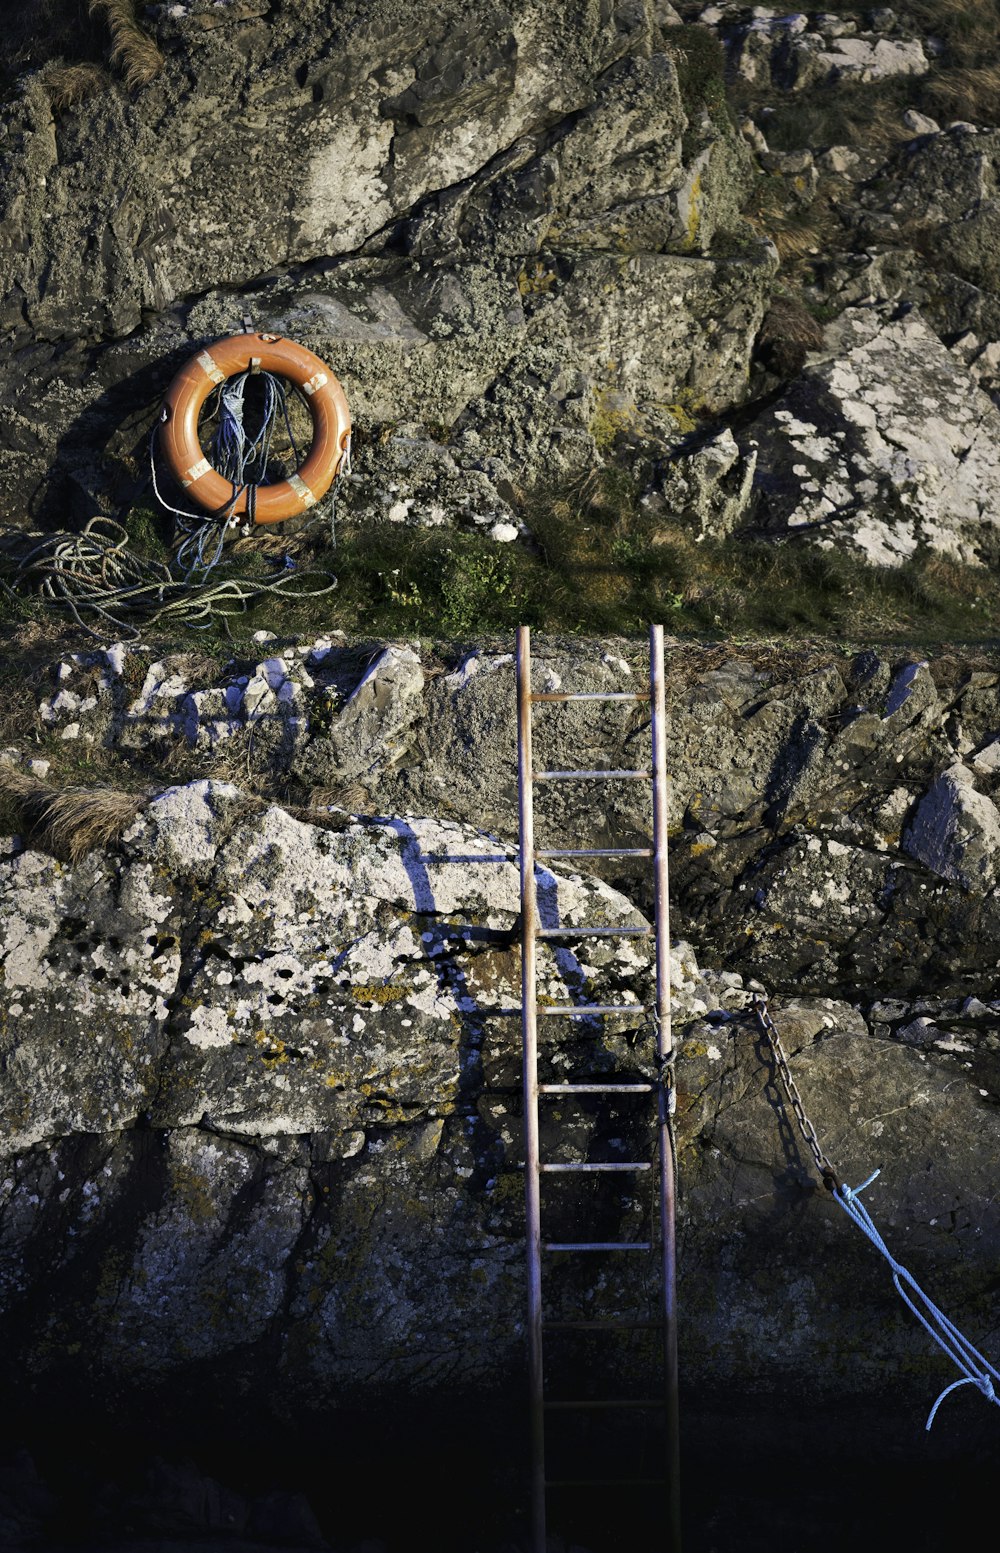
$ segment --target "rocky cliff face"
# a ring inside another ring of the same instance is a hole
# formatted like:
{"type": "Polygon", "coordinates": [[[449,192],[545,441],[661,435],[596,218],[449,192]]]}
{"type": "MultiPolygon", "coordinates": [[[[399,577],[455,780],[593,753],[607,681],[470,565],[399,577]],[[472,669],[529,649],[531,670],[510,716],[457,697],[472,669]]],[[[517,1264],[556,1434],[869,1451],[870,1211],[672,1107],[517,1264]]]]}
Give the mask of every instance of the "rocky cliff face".
{"type": "MultiPolygon", "coordinates": [[[[250,802],[229,784],[198,783],[165,791],[112,848],[71,868],[16,846],[4,865],[4,1312],[18,1340],[6,1363],[43,1393],[72,1374],[115,1389],[125,1407],[173,1374],[212,1371],[281,1419],[304,1407],[321,1415],[368,1390],[502,1388],[521,1351],[522,1263],[515,859],[480,831],[419,818],[313,825],[250,802]]],[[[810,1387],[850,1395],[859,1382],[857,1332],[864,1327],[864,1384],[897,1386],[904,1354],[920,1388],[934,1371],[919,1329],[883,1310],[868,1253],[827,1205],[767,1102],[773,1078],[748,1021],[741,977],[700,972],[688,947],[676,947],[674,977],[679,1027],[686,1376],[714,1388],[761,1376],[796,1391],[799,1359],[810,1353],[810,1387]],[[795,1340],[775,1353],[768,1305],[785,1301],[795,1286],[795,1340]],[[862,1292],[844,1301],[845,1267],[862,1292]]],[[[929,1258],[963,1310],[983,1316],[996,1235],[989,1166],[998,1144],[990,1053],[1000,1004],[930,1005],[903,1027],[901,1006],[878,1005],[866,1020],[847,1005],[816,999],[783,1007],[779,1017],[818,1127],[850,1179],[878,1157],[893,1161],[886,1210],[900,1256],[929,1258]]],[[[645,952],[573,941],[542,956],[542,1001],[643,1001],[651,971],[645,952]]],[[[629,1102],[595,1102],[574,1115],[559,1104],[545,1120],[545,1149],[555,1160],[613,1158],[652,1146],[651,1122],[629,1102]]],[[[554,1080],[650,1074],[633,1018],[546,1036],[542,1061],[554,1080]]],[[[640,1236],[650,1204],[631,1187],[582,1202],[569,1191],[546,1194],[547,1232],[640,1236]]],[[[630,901],[608,886],[556,872],[542,881],[543,915],[564,923],[641,922],[630,901]]],[[[647,1278],[640,1269],[602,1288],[608,1310],[643,1308],[647,1278]]],[[[594,1296],[568,1269],[550,1291],[566,1315],[594,1296]]]]}
{"type": "MultiPolygon", "coordinates": [[[[70,1368],[132,1392],[193,1366],[221,1366],[255,1394],[263,1354],[281,1379],[266,1401],[280,1415],[375,1391],[503,1386],[521,1350],[522,1261],[512,661],[474,654],[446,672],[407,648],[386,648],[359,677],[357,651],[330,642],[268,660],[216,690],[187,692],[167,663],[136,672],[118,650],[66,665],[40,711],[54,744],[104,743],[104,760],[124,762],[155,740],[251,751],[254,733],[277,766],[375,800],[367,817],[328,807],[288,812],[216,779],[169,787],[136,814],[120,841],[71,865],[17,841],[3,866],[6,1313],[39,1386],[70,1368]],[[97,693],[81,699],[79,675],[98,671],[97,693]]],[[[676,947],[686,1375],[712,1390],[758,1377],[795,1390],[801,1356],[815,1356],[809,1386],[854,1395],[862,1329],[866,1386],[899,1388],[904,1364],[921,1390],[936,1369],[919,1330],[881,1305],[877,1271],[833,1204],[822,1204],[792,1137],[775,1123],[772,1076],[747,1016],[747,976],[786,994],[777,1014],[822,1137],[850,1180],[887,1161],[884,1210],[902,1260],[926,1258],[973,1320],[988,1309],[1000,1008],[994,936],[996,674],[876,658],[781,664],[679,649],[671,673],[675,923],[702,947],[676,947]],[[795,1342],[776,1349],[767,1307],[795,1288],[795,1342]]],[[[643,1002],[650,972],[647,952],[581,941],[543,957],[543,1000],[643,1002]]],[[[545,1066],[559,1080],[648,1074],[641,1023],[546,1033],[545,1066]]],[[[546,1118],[546,1147],[569,1161],[650,1151],[649,1117],[597,1103],[546,1118]]],[[[596,766],[626,764],[646,731],[614,702],[603,714],[541,713],[536,740],[557,763],[572,749],[596,766]]],[[[643,881],[585,879],[554,868],[542,881],[543,911],[561,923],[642,923],[643,881]]],[[[649,820],[624,793],[597,815],[571,786],[539,823],[564,844],[642,844],[649,820]]],[[[627,643],[591,668],[556,644],[539,644],[538,679],[550,688],[619,688],[634,682],[640,664],[627,643]]],[[[557,1190],[547,1200],[555,1231],[598,1219],[611,1236],[638,1237],[650,1204],[633,1190],[584,1203],[557,1190]]],[[[602,1286],[609,1309],[633,1309],[645,1300],[642,1272],[602,1286]]],[[[570,1271],[555,1289],[568,1314],[592,1297],[570,1271]]]]}
{"type": "Polygon", "coordinates": [[[683,52],[671,46],[650,7],[630,4],[492,8],[401,6],[386,12],[319,4],[249,15],[243,7],[158,6],[150,23],[165,56],[164,72],[131,103],[114,85],[55,117],[44,72],[24,77],[6,111],[4,254],[11,432],[4,457],[4,513],[21,522],[26,512],[133,500],[145,480],[143,445],[166,382],[198,341],[232,331],[248,313],[259,328],[290,334],[337,365],[359,425],[377,444],[382,426],[408,423],[425,449],[424,491],[399,491],[384,455],[364,499],[379,517],[396,504],[426,523],[444,473],[454,476],[440,516],[505,515],[512,482],[590,463],[618,425],[641,424],[673,439],[695,404],[717,413],[739,403],[773,265],[758,241],[742,257],[712,258],[713,239],[737,226],[751,160],[723,114],[682,93],[683,52]],[[429,428],[449,428],[445,448],[429,428]]]}
{"type": "MultiPolygon", "coordinates": [[[[993,663],[841,651],[705,649],[674,642],[669,655],[672,864],[680,927],[720,967],[761,975],[772,987],[876,999],[885,985],[901,996],[981,994],[993,987],[1000,685],[993,663]]],[[[335,634],[311,644],[261,640],[261,658],[202,664],[196,680],[181,655],[157,660],[149,649],[119,646],[80,653],[52,667],[39,691],[38,726],[52,760],[96,758],[123,776],[135,762],[194,773],[209,764],[305,802],[338,803],[354,812],[437,814],[511,840],[517,833],[514,676],[510,652],[348,643],[335,634]]],[[[607,784],[598,807],[585,783],[566,783],[539,797],[540,824],[571,846],[641,846],[649,843],[648,797],[624,782],[607,784]]],[[[585,704],[539,709],[537,740],[557,766],[629,767],[648,735],[642,713],[585,704]]],[[[587,663],[575,644],[539,639],[536,673],[546,688],[620,690],[641,686],[645,659],[633,643],[613,641],[587,663]]],[[[610,864],[609,880],[650,910],[649,885],[610,864]]]]}
{"type": "Polygon", "coordinates": [[[700,530],[719,537],[739,527],[848,548],[875,565],[899,565],[923,546],[976,565],[996,556],[996,411],[995,128],[904,106],[966,98],[980,112],[976,70],[953,68],[961,49],[921,14],[794,15],[735,6],[578,5],[475,8],[201,5],[151,6],[143,18],[154,61],[137,93],[97,71],[83,101],[68,101],[61,61],[21,74],[2,108],[5,425],[0,436],[3,517],[62,521],[147,500],[146,441],[165,383],[196,346],[253,318],[258,327],[293,335],[331,361],[345,381],[359,428],[359,479],[347,499],[353,519],[519,531],[523,490],[616,455],[700,530]],[[846,145],[828,139],[838,89],[857,115],[846,145]],[[798,372],[808,349],[822,354],[775,405],[766,398],[798,372]],[[736,112],[747,113],[739,135],[721,95],[723,56],[736,112]],[[845,314],[824,343],[821,322],[845,314]]]}
{"type": "MultiPolygon", "coordinates": [[[[356,471],[341,510],[355,535],[454,527],[546,557],[527,500],[534,487],[620,475],[649,519],[716,544],[807,542],[893,569],[930,552],[982,572],[999,554],[996,142],[980,80],[917,10],[807,14],[610,0],[493,7],[177,2],[117,16],[120,68],[25,52],[0,104],[1,520],[19,530],[149,506],[147,444],[165,383],[195,348],[252,320],[318,350],[345,381],[356,423],[356,471]],[[983,122],[944,111],[962,88],[983,122]],[[857,134],[862,100],[878,133],[857,134]]],[[[473,602],[464,645],[286,631],[278,614],[232,650],[179,651],[156,636],[99,646],[67,633],[41,671],[36,620],[21,633],[33,663],[8,673],[0,724],[0,1321],[0,1370],[28,1416],[51,1418],[62,1399],[139,1431],[151,1406],[180,1430],[243,1426],[349,1441],[352,1420],[442,1410],[456,1439],[463,1419],[521,1403],[523,1291],[514,687],[509,641],[476,638],[473,602]]],[[[668,659],[684,1375],[697,1424],[759,1391],[857,1416],[861,1390],[884,1410],[923,1405],[950,1376],[834,1203],[816,1189],[747,1010],[752,989],[766,987],[821,1139],[849,1182],[885,1166],[870,1202],[896,1253],[988,1348],[1000,1231],[993,1188],[1000,1078],[1000,680],[994,653],[672,642],[668,659]]],[[[635,783],[540,793],[539,828],[565,846],[646,846],[651,824],[635,783]]],[[[543,1019],[545,1073],[554,1080],[649,1077],[648,1028],[628,1016],[604,1025],[543,1019]]],[[[642,716],[616,705],[539,710],[536,737],[555,765],[630,769],[649,734],[642,716]]],[[[582,938],[542,958],[544,1000],[642,1003],[651,975],[642,940],[598,947],[582,938]]],[[[650,1117],[599,1098],[546,1111],[544,1145],[558,1163],[608,1162],[650,1154],[650,1117]]],[[[561,922],[645,923],[649,881],[611,864],[545,873],[543,909],[561,922]]],[[[633,689],[645,670],[635,641],[539,638],[536,672],[545,689],[633,689]]],[[[640,1239],[652,1205],[634,1186],[575,1197],[559,1181],[545,1202],[552,1230],[640,1239]]],[[[592,1280],[567,1267],[550,1284],[557,1313],[646,1314],[649,1282],[637,1261],[592,1280]]],[[[570,1338],[549,1348],[554,1378],[641,1381],[656,1360],[645,1338],[623,1354],[570,1338]]],[[[218,1491],[194,1476],[169,1491],[199,1501],[191,1525],[229,1533],[218,1491]]],[[[247,1496],[231,1514],[264,1540],[271,1508],[247,1496]]],[[[11,1513],[10,1546],[38,1539],[41,1512],[11,1513]]],[[[320,1535],[289,1510],[286,1543],[320,1535]]],[[[10,1494],[42,1500],[23,1471],[10,1494]]]]}

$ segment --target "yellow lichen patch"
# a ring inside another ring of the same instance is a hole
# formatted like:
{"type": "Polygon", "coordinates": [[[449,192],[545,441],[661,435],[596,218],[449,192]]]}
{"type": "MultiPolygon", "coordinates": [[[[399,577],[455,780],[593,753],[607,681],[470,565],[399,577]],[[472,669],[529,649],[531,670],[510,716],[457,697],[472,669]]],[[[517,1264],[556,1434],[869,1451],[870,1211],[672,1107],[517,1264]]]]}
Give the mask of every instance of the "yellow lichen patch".
{"type": "Polygon", "coordinates": [[[593,391],[594,407],[590,418],[589,429],[595,444],[602,453],[610,451],[621,433],[641,433],[645,427],[645,417],[634,401],[613,388],[595,387],[593,391]]]}
{"type": "Polygon", "coordinates": [[[672,403],[665,406],[666,411],[674,420],[678,428],[682,433],[687,434],[697,429],[697,423],[683,404],[679,403],[672,403]]]}
{"type": "Polygon", "coordinates": [[[702,191],[700,170],[692,182],[689,194],[689,204],[686,227],[685,246],[690,249],[694,249],[698,243],[701,225],[700,201],[702,191]]]}
{"type": "Polygon", "coordinates": [[[397,983],[387,983],[375,985],[355,985],[350,989],[352,997],[357,1001],[373,1005],[384,1005],[401,1000],[407,996],[411,989],[397,983]]]}
{"type": "Polygon", "coordinates": [[[261,1057],[264,1062],[281,1064],[287,1064],[289,1060],[284,1041],[271,1032],[259,1029],[252,1034],[255,1045],[259,1048],[268,1048],[261,1051],[261,1057]]]}
{"type": "Polygon", "coordinates": [[[172,1170],[172,1182],[177,1199],[193,1222],[207,1222],[216,1217],[216,1207],[207,1178],[183,1163],[175,1163],[172,1170]]]}
{"type": "Polygon", "coordinates": [[[530,269],[526,266],[519,272],[517,280],[519,292],[522,297],[533,295],[547,294],[558,278],[555,272],[547,269],[541,261],[537,261],[530,269]]]}
{"type": "Polygon", "coordinates": [[[524,1194],[524,1184],[521,1174],[503,1173],[496,1178],[491,1194],[494,1204],[499,1205],[510,1203],[520,1204],[524,1194]]]}

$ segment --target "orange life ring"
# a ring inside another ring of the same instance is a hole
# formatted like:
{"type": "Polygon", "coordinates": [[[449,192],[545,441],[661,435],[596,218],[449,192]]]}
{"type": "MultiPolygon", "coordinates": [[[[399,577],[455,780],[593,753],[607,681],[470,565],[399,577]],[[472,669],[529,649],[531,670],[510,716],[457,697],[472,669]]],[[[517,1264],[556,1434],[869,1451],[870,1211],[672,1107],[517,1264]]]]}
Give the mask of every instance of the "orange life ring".
{"type": "Polygon", "coordinates": [[[312,421],[313,441],[302,467],[288,479],[255,487],[254,518],[257,524],[273,524],[301,513],[324,497],[349,452],[351,421],[343,386],[319,357],[298,344],[275,335],[242,333],[222,339],[194,356],[174,378],[166,394],[161,412],[160,447],[177,482],[208,512],[229,510],[233,518],[248,512],[248,490],[241,491],[234,501],[235,487],[211,466],[199,442],[198,414],[212,390],[228,378],[253,366],[288,378],[305,392],[312,421]]]}

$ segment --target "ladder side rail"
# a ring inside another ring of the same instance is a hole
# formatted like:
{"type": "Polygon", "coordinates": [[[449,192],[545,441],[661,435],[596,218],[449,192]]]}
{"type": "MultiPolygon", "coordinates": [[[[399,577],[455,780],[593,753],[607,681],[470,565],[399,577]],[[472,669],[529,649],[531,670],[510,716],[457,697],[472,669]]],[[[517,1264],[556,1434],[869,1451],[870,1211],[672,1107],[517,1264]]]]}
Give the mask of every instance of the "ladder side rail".
{"type": "Polygon", "coordinates": [[[546,1553],[545,1450],[545,1410],[542,1332],[540,1171],[539,1148],[536,955],[538,925],[533,812],[530,628],[518,627],[516,660],[517,676],[519,849],[522,967],[521,1005],[525,1155],[525,1201],[528,1283],[528,1337],[531,1463],[531,1526],[533,1553],[546,1553]]]}
{"type": "Polygon", "coordinates": [[[666,1532],[666,1553],[680,1553],[679,1436],[678,1371],[676,1310],[675,1168],[670,1111],[674,1102],[670,951],[665,689],[663,625],[650,627],[651,732],[653,749],[653,805],[656,997],[656,1053],[660,1082],[658,1086],[658,1125],[664,1333],[667,1479],[669,1485],[666,1532]]]}

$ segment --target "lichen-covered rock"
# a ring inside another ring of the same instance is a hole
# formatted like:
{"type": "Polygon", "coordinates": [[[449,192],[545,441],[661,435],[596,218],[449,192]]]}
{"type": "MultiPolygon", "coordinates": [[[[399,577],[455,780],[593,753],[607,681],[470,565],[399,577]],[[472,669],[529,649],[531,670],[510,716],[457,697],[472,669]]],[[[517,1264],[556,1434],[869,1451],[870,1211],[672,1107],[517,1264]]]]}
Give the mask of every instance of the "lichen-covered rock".
{"type": "Polygon", "coordinates": [[[923,545],[967,563],[989,563],[1000,551],[1000,412],[914,310],[892,317],[875,308],[850,308],[828,329],[826,348],[792,385],[779,403],[758,419],[744,436],[758,445],[756,519],[768,533],[793,530],[824,546],[845,546],[874,564],[898,566],[923,545]]]}
{"type": "Polygon", "coordinates": [[[990,798],[976,790],[974,773],[960,762],[951,766],[939,776],[922,799],[904,836],[903,844],[906,851],[943,878],[954,880],[969,890],[984,894],[996,887],[1000,865],[1000,812],[990,798]]]}
{"type": "Polygon", "coordinates": [[[737,77],[758,87],[772,86],[779,91],[800,91],[836,81],[870,83],[896,76],[924,75],[931,66],[921,39],[905,35],[900,28],[858,30],[858,20],[826,14],[786,13],[765,7],[754,7],[749,21],[744,7],[712,6],[701,12],[700,20],[721,30],[737,77]]]}
{"type": "MultiPolygon", "coordinates": [[[[425,818],[340,823],[332,832],[251,803],[228,784],[196,783],[167,790],[114,847],[69,871],[24,850],[2,863],[5,1167],[0,1186],[0,1299],[19,1341],[5,1349],[9,1379],[29,1366],[36,1391],[111,1381],[126,1406],[171,1373],[222,1375],[273,1417],[395,1387],[448,1388],[456,1376],[501,1391],[522,1344],[522,1210],[516,936],[519,884],[513,850],[471,829],[425,818]],[[84,942],[79,913],[103,895],[122,903],[112,916],[94,912],[84,942]],[[279,1390],[254,1370],[262,1350],[278,1361],[279,1390]],[[22,1107],[27,1067],[33,1072],[30,1115],[22,1107]]],[[[818,1194],[801,1155],[773,1118],[773,1076],[747,1021],[741,976],[700,973],[688,946],[674,946],[674,1013],[680,1035],[679,1104],[686,1374],[714,1386],[763,1375],[776,1387],[797,1387],[798,1353],[811,1353],[811,1389],[846,1397],[859,1385],[855,1332],[882,1316],[861,1380],[927,1388],[940,1367],[902,1308],[883,1312],[870,1253],[818,1194]],[[778,1344],[771,1311],[790,1308],[793,1334],[778,1344]],[[838,1253],[820,1262],[805,1252],[818,1235],[838,1253]]],[[[994,1107],[982,1103],[996,1009],[966,1000],[957,1019],[978,1029],[985,1060],[962,1082],[969,1041],[948,1037],[958,1010],[943,1002],[872,1009],[879,1037],[845,1004],[801,1001],[774,1011],[821,1137],[849,1181],[864,1176],[876,1155],[894,1168],[881,1216],[899,1257],[925,1263],[933,1246],[946,1255],[949,1306],[986,1324],[992,1248],[1000,1235],[988,1165],[997,1144],[994,1107]]],[[[540,954],[540,1002],[644,1002],[652,961],[642,940],[578,940],[540,954]]],[[[652,1074],[651,1043],[641,1021],[542,1020],[542,1068],[556,1079],[652,1074]]],[[[592,1104],[542,1109],[542,1147],[548,1160],[614,1159],[652,1148],[653,1123],[598,1097],[592,1104]]],[[[539,877],[543,921],[640,923],[631,903],[608,885],[552,870],[539,877]]],[[[595,1194],[587,1212],[595,1234],[640,1239],[647,1199],[629,1190],[595,1194]]],[[[569,1235],[582,1207],[555,1183],[544,1207],[553,1234],[569,1235]]],[[[643,1271],[601,1291],[602,1309],[634,1309],[643,1299],[643,1271]]],[[[565,1315],[586,1295],[571,1271],[549,1289],[565,1315]]],[[[553,1374],[572,1360],[552,1343],[553,1374]]]]}
{"type": "MultiPolygon", "coordinates": [[[[456,824],[402,818],[318,828],[249,801],[223,782],[173,787],[152,803],[115,850],[70,871],[35,851],[15,851],[2,865],[2,1004],[5,1240],[0,1234],[0,1281],[8,1314],[27,1297],[34,1303],[29,1344],[38,1375],[53,1373],[66,1361],[66,1331],[87,1322],[89,1361],[132,1379],[238,1355],[280,1329],[286,1400],[391,1377],[443,1381],[453,1368],[498,1378],[517,1349],[519,1312],[517,1030],[518,869],[512,849],[456,824]],[[55,1304],[33,1282],[36,1254],[51,1259],[45,1204],[57,1196],[74,1227],[61,1261],[75,1264],[70,1287],[55,1304]],[[115,1229],[128,1204],[133,1230],[115,1229]]],[[[648,1001],[649,949],[571,938],[541,953],[541,1001],[648,1001]]],[[[543,1020],[546,1058],[562,1074],[649,1066],[634,1044],[635,1015],[618,1032],[543,1020]]],[[[544,871],[538,880],[543,921],[570,925],[643,924],[631,903],[602,882],[544,871]]],[[[674,959],[678,1016],[740,1001],[739,977],[710,988],[683,947],[674,959]]]]}
{"type": "Polygon", "coordinates": [[[903,146],[890,170],[889,196],[896,219],[908,224],[913,235],[919,233],[921,245],[934,244],[940,250],[939,267],[950,269],[977,286],[996,293],[1000,287],[1000,205],[997,195],[998,169],[1000,165],[1000,130],[959,123],[938,134],[924,134],[903,146]]]}
{"type": "Polygon", "coordinates": [[[662,499],[665,517],[692,526],[699,538],[723,539],[745,521],[750,504],[757,454],[752,448],[744,457],[731,432],[725,430],[706,442],[693,453],[678,457],[665,466],[656,496],[662,499]]]}
{"type": "MultiPolygon", "coordinates": [[[[749,1385],[755,1384],[754,1344],[768,1339],[790,1395],[816,1396],[851,1375],[851,1384],[880,1395],[899,1373],[900,1354],[922,1375],[927,1403],[955,1375],[894,1293],[885,1265],[818,1183],[808,1151],[789,1123],[782,1152],[773,1108],[784,1108],[776,1074],[748,1026],[712,1023],[687,1033],[689,1100],[682,1124],[704,1148],[684,1209],[689,1226],[711,1213],[721,1231],[721,1255],[703,1258],[701,1242],[687,1239],[688,1295],[695,1309],[715,1311],[709,1331],[692,1322],[690,1342],[703,1343],[749,1385]]],[[[1000,1228],[985,1177],[975,1185],[981,1151],[995,1149],[996,1110],[965,1066],[962,1051],[872,1036],[857,1013],[841,1004],[818,1000],[773,1011],[811,1119],[843,1182],[855,1187],[881,1166],[881,1176],[863,1198],[894,1255],[980,1346],[991,1346],[993,1297],[985,1292],[981,1248],[1000,1228]],[[938,1136],[947,1140],[939,1150],[928,1144],[938,1136]]]]}
{"type": "Polygon", "coordinates": [[[7,277],[0,315],[23,348],[1,384],[9,405],[0,440],[0,513],[22,524],[27,510],[91,515],[94,505],[129,504],[145,491],[148,432],[173,371],[205,341],[240,328],[244,315],[317,351],[343,379],[355,419],[382,447],[402,424],[417,447],[391,446],[383,460],[362,456],[357,518],[413,512],[412,520],[512,526],[504,461],[526,482],[596,461],[610,447],[606,395],[620,396],[622,421],[661,439],[677,434],[669,406],[714,413],[738,403],[774,263],[744,229],[739,212],[752,183],[750,154],[724,118],[682,98],[675,54],[647,4],[492,7],[477,13],[474,49],[462,6],[447,0],[430,16],[407,0],[396,0],[374,20],[363,6],[329,10],[314,0],[304,8],[237,15],[229,6],[207,30],[203,12],[160,6],[150,22],[166,51],[164,72],[131,101],[113,84],[54,119],[41,72],[29,74],[3,112],[0,268],[7,277]],[[744,258],[709,258],[717,235],[737,232],[744,258]],[[441,441],[462,417],[461,437],[441,441]]]}
{"type": "Polygon", "coordinates": [[[333,765],[339,779],[373,777],[375,771],[399,762],[407,740],[423,711],[424,676],[419,658],[413,649],[389,646],[372,664],[348,698],[327,737],[311,741],[308,761],[298,769],[308,779],[310,762],[333,765]]]}
{"type": "Polygon", "coordinates": [[[443,6],[433,15],[404,3],[375,19],[362,6],[341,10],[333,21],[319,4],[205,32],[191,19],[161,6],[153,23],[171,45],[166,71],[132,104],[113,86],[63,117],[58,138],[41,75],[31,76],[7,114],[11,130],[25,142],[14,165],[23,175],[7,192],[5,235],[17,268],[9,267],[8,317],[19,328],[27,317],[48,338],[74,332],[125,334],[135,327],[142,310],[284,265],[357,249],[428,193],[464,181],[547,115],[570,113],[587,105],[595,76],[649,37],[644,8],[625,6],[606,19],[572,3],[558,14],[523,5],[516,19],[499,4],[481,13],[475,53],[453,7],[443,6]],[[82,235],[107,225],[109,242],[91,247],[82,235]],[[218,105],[245,97],[243,113],[212,111],[218,105]],[[226,217],[218,219],[223,188],[226,217]]]}
{"type": "MultiPolygon", "coordinates": [[[[36,1397],[112,1385],[119,1409],[147,1408],[151,1388],[180,1373],[193,1385],[208,1374],[262,1419],[311,1416],[390,1389],[453,1392],[459,1381],[502,1394],[522,1347],[523,1265],[517,863],[512,849],[470,828],[430,819],[350,820],[323,829],[252,802],[227,784],[200,782],[170,789],[148,807],[117,846],[68,871],[24,850],[3,861],[4,1167],[0,1181],[0,1317],[8,1382],[30,1373],[36,1397]],[[83,900],[99,904],[82,939],[83,900]],[[27,1070],[34,1073],[30,1115],[22,1101],[27,1070]],[[137,991],[156,981],[157,1002],[137,991]]],[[[689,947],[675,945],[672,974],[677,1032],[685,1373],[693,1383],[724,1387],[753,1375],[784,1391],[802,1385],[799,1353],[810,1351],[809,1390],[848,1398],[859,1386],[854,1332],[871,1326],[861,1383],[924,1395],[942,1367],[902,1308],[885,1312],[871,1255],[813,1183],[791,1132],[775,1124],[773,1076],[745,1014],[748,994],[739,975],[700,972],[689,947]],[[794,1309],[792,1337],[776,1343],[776,1309],[794,1309]]],[[[966,1001],[873,1008],[874,1038],[856,1010],[821,998],[774,1009],[822,1141],[851,1182],[882,1160],[893,1168],[880,1217],[897,1253],[921,1275],[934,1251],[934,1293],[967,1325],[987,1324],[993,1248],[1000,1236],[989,1164],[996,1147],[994,1006],[966,1001]],[[971,1041],[948,1037],[956,1019],[977,1029],[985,1060],[974,1067],[971,1041]]],[[[643,939],[569,938],[563,948],[541,947],[540,1002],[612,1001],[637,1008],[650,997],[650,949],[643,939]]],[[[651,1031],[636,1020],[540,1020],[543,1073],[558,1081],[652,1075],[651,1031]]],[[[542,1153],[555,1163],[641,1158],[653,1148],[654,1121],[616,1096],[543,1106],[542,1153]]],[[[597,1236],[641,1239],[650,1203],[633,1185],[574,1199],[569,1175],[546,1185],[545,1222],[559,1239],[574,1236],[581,1214],[597,1236]]],[[[630,900],[602,882],[548,869],[539,874],[543,922],[641,924],[630,900]]],[[[612,1285],[570,1268],[549,1283],[553,1311],[638,1312],[649,1290],[636,1257],[612,1285]]],[[[551,1341],[551,1375],[571,1375],[580,1355],[551,1341]]],[[[834,852],[827,849],[825,909],[838,902],[834,852]]],[[[624,1369],[642,1375],[638,1351],[624,1369]]]]}
{"type": "MultiPolygon", "coordinates": [[[[973,887],[903,841],[928,790],[958,760],[976,774],[972,802],[988,819],[1000,794],[1000,691],[995,670],[874,653],[780,655],[675,645],[669,659],[672,869],[678,923],[728,969],[757,972],[775,986],[847,992],[891,975],[901,992],[943,988],[981,992],[997,975],[991,937],[1000,907],[987,870],[973,887]]],[[[63,660],[41,702],[48,715],[63,689],[96,705],[58,709],[83,740],[101,740],[106,760],[131,759],[143,747],[172,769],[203,751],[297,791],[298,801],[384,814],[416,808],[514,837],[517,827],[514,672],[512,654],[486,648],[460,653],[331,637],[312,642],[260,641],[261,658],[207,668],[177,657],[163,661],[139,647],[63,660]]],[[[648,735],[640,703],[589,703],[536,707],[536,747],[555,768],[629,768],[646,757],[648,735]]],[[[565,846],[642,848],[650,843],[650,813],[639,783],[606,783],[597,809],[592,785],[567,782],[538,790],[540,823],[565,846]]],[[[648,665],[634,643],[613,642],[588,664],[575,644],[536,638],[535,670],[540,688],[620,692],[644,688],[648,665]]],[[[594,868],[648,910],[652,905],[648,879],[620,862],[596,859],[594,868]]],[[[44,723],[61,737],[67,724],[44,723]]]]}

